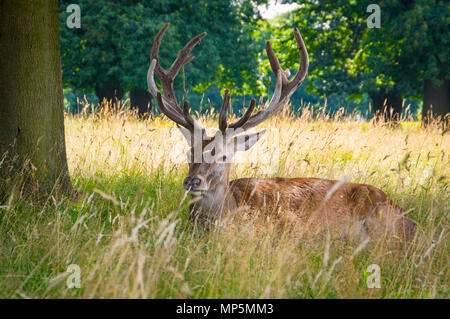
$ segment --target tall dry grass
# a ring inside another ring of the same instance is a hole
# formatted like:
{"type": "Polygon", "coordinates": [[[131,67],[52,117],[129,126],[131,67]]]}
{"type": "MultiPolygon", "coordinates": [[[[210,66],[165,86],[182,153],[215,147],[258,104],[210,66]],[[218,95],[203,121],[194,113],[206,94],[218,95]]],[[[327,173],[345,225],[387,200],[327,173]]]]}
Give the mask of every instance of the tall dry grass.
{"type": "MultiPolygon", "coordinates": [[[[361,123],[350,117],[338,114],[330,118],[323,114],[314,117],[306,108],[299,117],[286,111],[263,124],[267,131],[265,139],[254,146],[252,151],[239,155],[231,177],[265,176],[316,177],[347,180],[375,185],[384,191],[410,214],[417,227],[417,234],[408,248],[389,248],[381,242],[368,246],[364,243],[335,241],[326,236],[300,238],[287,230],[281,230],[269,219],[240,218],[240,222],[206,233],[188,221],[188,198],[182,188],[182,181],[187,171],[184,153],[186,147],[182,136],[171,122],[164,118],[138,119],[134,113],[120,109],[66,117],[66,137],[69,165],[73,183],[82,195],[78,200],[51,197],[44,205],[25,198],[13,198],[0,205],[0,297],[29,298],[239,298],[449,298],[448,248],[449,176],[450,136],[438,125],[421,126],[418,122],[403,121],[395,127],[374,121],[361,123]],[[81,288],[68,289],[66,282],[71,274],[66,272],[71,263],[81,268],[81,288]],[[381,271],[381,288],[367,288],[370,264],[379,264],[381,271]]],[[[208,127],[215,126],[214,116],[204,116],[199,119],[208,127]]]]}

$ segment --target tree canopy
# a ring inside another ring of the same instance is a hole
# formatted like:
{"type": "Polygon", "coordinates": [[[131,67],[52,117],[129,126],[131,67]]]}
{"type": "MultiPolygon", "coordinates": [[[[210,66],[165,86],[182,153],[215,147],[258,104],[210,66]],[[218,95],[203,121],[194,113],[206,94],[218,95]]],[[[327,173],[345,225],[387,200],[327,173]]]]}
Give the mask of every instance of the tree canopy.
{"type": "Polygon", "coordinates": [[[197,57],[186,67],[186,71],[175,83],[178,89],[183,88],[183,77],[190,87],[200,91],[214,83],[221,87],[229,87],[233,92],[252,93],[258,90],[258,85],[254,79],[258,78],[258,68],[257,57],[260,47],[252,37],[259,15],[253,4],[263,1],[210,1],[186,0],[176,1],[148,0],[134,1],[80,0],[82,28],[70,29],[65,26],[67,15],[66,8],[70,1],[61,1],[60,8],[62,55],[65,85],[79,90],[92,91],[99,85],[119,87],[123,90],[146,89],[146,74],[149,63],[149,52],[155,35],[166,22],[170,22],[171,26],[167,32],[160,51],[160,58],[163,66],[171,65],[178,52],[188,40],[198,34],[206,31],[209,35],[202,40],[202,44],[192,53],[197,57]]]}
{"type": "Polygon", "coordinates": [[[220,98],[218,89],[229,88],[235,94],[259,94],[266,92],[265,88],[274,83],[264,51],[264,40],[271,39],[278,56],[285,67],[296,68],[298,61],[292,29],[298,27],[306,43],[310,57],[309,77],[305,84],[308,88],[307,94],[303,87],[293,96],[293,102],[305,101],[316,102],[322,97],[333,99],[335,105],[356,103],[371,98],[374,109],[378,110],[387,102],[397,113],[401,112],[403,99],[417,100],[428,95],[442,95],[440,113],[450,112],[445,104],[448,94],[449,73],[450,3],[440,0],[378,0],[381,22],[380,28],[370,28],[368,24],[370,0],[302,1],[296,10],[266,22],[261,18],[257,6],[268,2],[263,0],[222,1],[216,0],[133,0],[114,2],[103,0],[80,0],[82,26],[79,30],[65,27],[67,15],[65,11],[70,1],[60,1],[61,44],[65,87],[101,95],[101,89],[117,90],[120,96],[125,91],[146,90],[146,74],[149,63],[149,52],[155,35],[167,21],[172,24],[166,33],[160,51],[161,65],[168,67],[184,44],[195,35],[206,31],[208,35],[193,52],[195,59],[186,66],[175,81],[175,88],[179,93],[191,90],[202,93],[207,88],[214,88],[213,96],[220,98]]]}
{"type": "MultiPolygon", "coordinates": [[[[385,97],[391,95],[403,98],[417,98],[421,96],[425,78],[437,83],[442,80],[442,76],[450,77],[448,59],[450,47],[448,42],[450,38],[449,29],[450,5],[443,1],[434,0],[398,1],[379,1],[381,23],[380,28],[368,28],[367,20],[371,13],[367,8],[373,2],[368,0],[354,1],[341,0],[335,1],[319,1],[309,0],[304,2],[297,10],[281,18],[273,28],[273,32],[278,32],[280,38],[287,40],[280,42],[284,48],[293,44],[287,35],[292,26],[298,26],[307,40],[311,63],[309,75],[314,80],[310,82],[310,90],[322,96],[343,92],[352,99],[359,99],[366,93],[373,98],[377,96],[385,97]]],[[[297,58],[288,54],[284,58],[289,61],[295,61],[297,58]]]]}

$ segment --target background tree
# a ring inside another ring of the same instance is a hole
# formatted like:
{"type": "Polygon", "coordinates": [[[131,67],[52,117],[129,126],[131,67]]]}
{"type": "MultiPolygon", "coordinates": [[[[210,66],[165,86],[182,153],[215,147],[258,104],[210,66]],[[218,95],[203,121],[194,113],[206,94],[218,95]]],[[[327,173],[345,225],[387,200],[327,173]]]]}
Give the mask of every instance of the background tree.
{"type": "MultiPolygon", "coordinates": [[[[449,54],[449,5],[443,1],[425,0],[409,1],[378,1],[381,11],[381,28],[367,28],[368,8],[372,1],[304,1],[303,6],[288,16],[280,28],[276,28],[282,36],[295,24],[300,26],[308,44],[311,57],[310,72],[310,89],[321,96],[342,92],[352,99],[359,99],[366,93],[371,97],[375,111],[381,110],[384,104],[392,106],[395,113],[400,113],[402,109],[402,99],[407,98],[417,99],[421,97],[424,84],[428,80],[440,86],[442,91],[448,90],[448,79],[444,81],[444,76],[449,74],[447,61],[449,54]]],[[[286,60],[295,59],[287,55],[286,60]]],[[[449,111],[440,108],[444,114],[449,111]]]]}
{"type": "MultiPolygon", "coordinates": [[[[224,1],[188,0],[174,1],[150,0],[111,2],[104,0],[80,0],[79,4],[82,12],[82,28],[75,30],[62,29],[62,53],[65,85],[78,90],[89,91],[95,90],[100,100],[104,97],[122,97],[122,92],[130,90],[131,104],[135,104],[133,100],[141,99],[148,104],[148,97],[146,83],[146,74],[149,63],[149,52],[154,37],[164,23],[170,22],[171,26],[166,35],[160,55],[163,66],[168,66],[187,40],[200,33],[205,31],[209,34],[202,42],[201,47],[194,52],[196,58],[187,66],[184,75],[184,81],[187,85],[183,85],[183,75],[175,84],[176,90],[181,94],[184,90],[192,87],[194,91],[201,92],[210,86],[229,87],[236,93],[253,93],[261,90],[261,86],[258,82],[258,55],[263,45],[253,39],[252,34],[257,27],[256,22],[260,17],[255,5],[265,1],[224,1]],[[103,92],[110,92],[108,96],[103,92]]],[[[65,9],[71,1],[62,1],[60,8],[61,24],[65,23],[66,16],[65,9]]]]}
{"type": "Polygon", "coordinates": [[[392,36],[394,44],[400,45],[399,60],[404,61],[402,69],[400,73],[404,82],[411,86],[415,93],[423,96],[422,116],[425,121],[432,105],[434,115],[444,116],[450,112],[450,65],[449,61],[450,53],[450,3],[446,1],[429,0],[421,1],[401,1],[397,2],[383,1],[382,4],[387,12],[389,32],[392,36]],[[400,15],[392,15],[392,12],[400,12],[400,15]]]}
{"type": "Polygon", "coordinates": [[[42,193],[50,193],[57,182],[59,186],[58,189],[67,192],[71,190],[71,185],[67,165],[65,146],[62,87],[60,47],[57,0],[40,0],[31,2],[24,0],[0,0],[1,17],[0,22],[0,154],[0,193],[6,190],[9,182],[8,178],[19,173],[25,173],[26,183],[42,193]]]}
{"type": "MultiPolygon", "coordinates": [[[[371,97],[374,111],[381,111],[385,100],[388,106],[392,106],[397,113],[401,110],[401,90],[389,79],[376,79],[377,74],[384,75],[384,71],[388,68],[387,64],[391,63],[391,59],[373,59],[375,69],[371,68],[361,71],[355,63],[361,53],[368,54],[363,46],[366,34],[377,29],[368,29],[367,24],[367,18],[370,14],[365,11],[371,1],[339,1],[305,1],[301,7],[288,15],[282,27],[277,29],[282,35],[286,34],[285,29],[290,29],[295,25],[299,26],[306,39],[310,55],[309,90],[321,96],[326,96],[345,93],[350,99],[362,99],[365,93],[371,97]]],[[[292,60],[296,58],[288,55],[286,60],[292,60]]]]}
{"type": "Polygon", "coordinates": [[[60,1],[61,49],[63,65],[63,77],[65,86],[84,91],[95,91],[100,103],[105,99],[110,100],[121,99],[124,95],[121,80],[124,71],[121,67],[119,51],[121,44],[117,39],[117,31],[121,29],[120,19],[121,7],[124,3],[113,1],[99,1],[86,0],[77,2],[81,9],[81,28],[70,29],[66,27],[66,21],[68,14],[65,9],[72,1],[60,1]]]}

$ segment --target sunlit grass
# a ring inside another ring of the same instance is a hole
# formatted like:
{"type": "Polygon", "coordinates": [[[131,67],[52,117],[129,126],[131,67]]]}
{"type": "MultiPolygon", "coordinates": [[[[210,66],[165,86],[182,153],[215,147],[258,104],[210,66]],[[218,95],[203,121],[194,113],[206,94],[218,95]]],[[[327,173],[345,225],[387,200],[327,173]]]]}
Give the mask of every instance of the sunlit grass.
{"type": "MultiPolygon", "coordinates": [[[[381,188],[398,204],[408,211],[417,226],[417,235],[408,248],[392,249],[380,242],[358,249],[359,243],[334,241],[322,236],[300,238],[288,230],[279,229],[272,219],[255,220],[245,216],[225,229],[206,233],[188,221],[188,199],[182,188],[182,181],[187,171],[184,153],[186,146],[182,136],[167,118],[139,119],[130,111],[120,111],[80,116],[66,116],[66,137],[69,166],[73,184],[81,193],[80,199],[51,198],[45,203],[35,203],[28,198],[11,198],[0,206],[0,297],[27,298],[117,297],[156,298],[404,298],[449,298],[448,250],[449,172],[450,137],[437,124],[424,128],[417,122],[404,122],[395,127],[373,122],[359,123],[350,117],[314,118],[304,112],[301,117],[294,117],[285,112],[261,125],[268,130],[265,137],[252,150],[237,157],[231,178],[254,176],[317,177],[335,179],[347,178],[352,181],[371,184],[381,188]],[[367,284],[367,266],[378,263],[381,270],[381,288],[368,289],[367,284]],[[67,267],[75,263],[81,268],[81,288],[67,289],[67,267]]],[[[212,117],[201,117],[201,122],[211,127],[217,126],[212,117]]]]}

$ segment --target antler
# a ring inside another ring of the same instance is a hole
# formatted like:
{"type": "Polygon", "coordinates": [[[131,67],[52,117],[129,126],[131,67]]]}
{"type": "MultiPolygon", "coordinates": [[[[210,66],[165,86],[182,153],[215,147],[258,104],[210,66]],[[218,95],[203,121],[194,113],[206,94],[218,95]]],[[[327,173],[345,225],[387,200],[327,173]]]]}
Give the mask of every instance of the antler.
{"type": "Polygon", "coordinates": [[[226,91],[224,97],[224,101],[219,118],[219,127],[222,132],[225,132],[227,128],[231,128],[235,129],[240,128],[244,131],[256,126],[275,114],[287,103],[292,95],[305,79],[307,75],[309,62],[307,50],[299,31],[295,27],[294,33],[299,51],[300,61],[300,66],[294,78],[290,82],[287,78],[288,70],[286,71],[281,68],[279,61],[272,48],[271,42],[267,40],[266,49],[267,53],[273,73],[277,76],[275,91],[266,109],[263,110],[251,116],[255,106],[255,99],[252,100],[249,107],[243,117],[240,120],[228,126],[226,122],[227,112],[230,103],[229,90],[226,91]]]}
{"type": "MultiPolygon", "coordinates": [[[[225,92],[222,107],[219,116],[219,128],[221,132],[225,134],[227,128],[247,130],[256,126],[275,114],[287,103],[294,92],[302,83],[307,75],[309,62],[307,50],[299,31],[295,27],[294,34],[299,51],[300,63],[299,69],[292,80],[287,80],[288,70],[283,70],[272,48],[271,42],[267,40],[266,49],[270,64],[273,72],[276,76],[276,85],[274,93],[267,107],[252,116],[256,103],[255,99],[252,99],[250,104],[244,115],[237,122],[227,125],[227,115],[230,104],[230,93],[228,89],[225,92]]],[[[190,40],[179,53],[169,70],[162,69],[158,59],[158,53],[162,38],[169,25],[168,22],[157,34],[154,41],[151,52],[151,64],[148,71],[147,78],[148,87],[150,91],[157,99],[158,104],[162,112],[168,117],[179,125],[184,127],[192,132],[197,129],[204,131],[200,124],[191,116],[188,102],[184,101],[183,110],[179,107],[174,93],[173,82],[181,67],[191,61],[194,57],[189,55],[194,47],[195,47],[207,33],[203,33],[190,40]],[[155,72],[159,79],[163,88],[163,96],[158,90],[154,80],[155,72]]]]}
{"type": "Polygon", "coordinates": [[[147,81],[148,87],[152,95],[156,97],[159,107],[164,114],[179,125],[184,127],[192,132],[196,129],[204,131],[201,125],[190,115],[189,105],[186,101],[183,106],[183,112],[180,108],[177,102],[173,86],[173,82],[178,73],[183,66],[191,61],[195,57],[189,55],[195,46],[200,42],[202,38],[206,36],[205,32],[198,35],[188,42],[185,46],[179,53],[176,59],[168,70],[163,69],[159,63],[158,54],[162,38],[170,23],[166,23],[156,36],[150,53],[151,63],[147,75],[147,81]],[[163,88],[163,95],[157,88],[154,78],[155,72],[163,88]]]}

